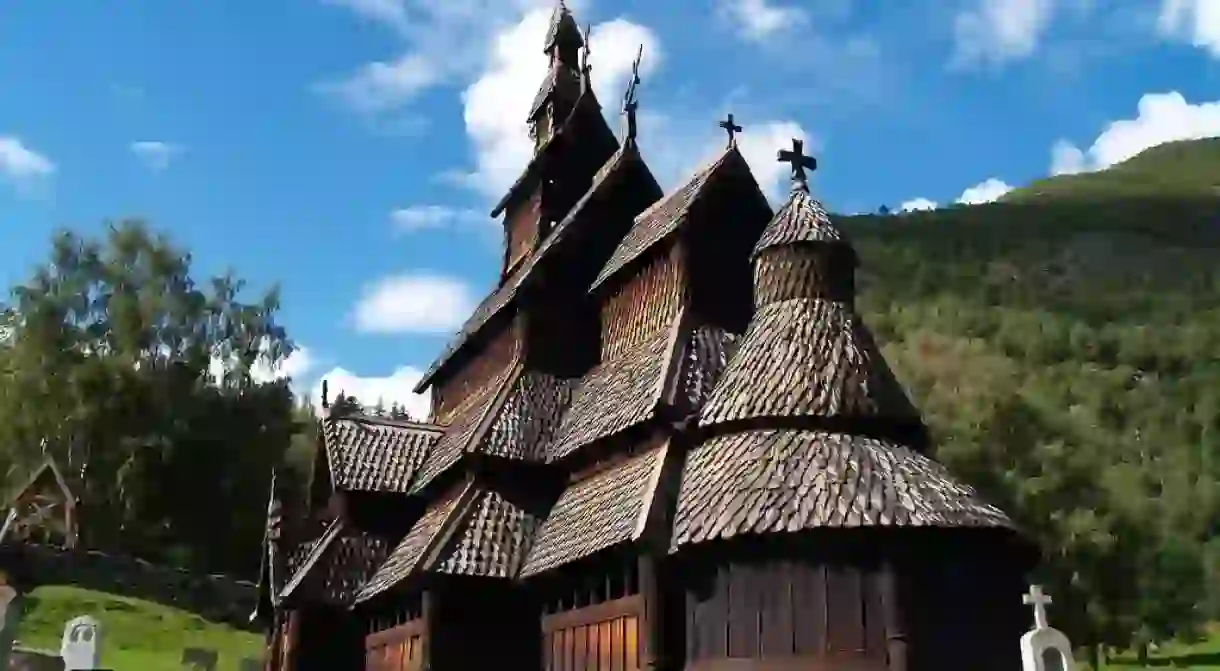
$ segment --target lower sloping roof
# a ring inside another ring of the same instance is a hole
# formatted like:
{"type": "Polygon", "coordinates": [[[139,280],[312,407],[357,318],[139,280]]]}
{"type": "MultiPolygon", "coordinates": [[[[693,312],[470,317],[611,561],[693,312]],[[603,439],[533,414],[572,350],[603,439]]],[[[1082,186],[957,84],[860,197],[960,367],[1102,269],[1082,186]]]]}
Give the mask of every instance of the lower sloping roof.
{"type": "Polygon", "coordinates": [[[981,501],[973,488],[956,482],[941,464],[907,447],[867,437],[822,431],[773,429],[748,431],[713,438],[691,450],[684,465],[675,516],[671,550],[690,544],[750,534],[787,533],[823,528],[864,527],[872,526],[1011,527],[1010,519],[1000,510],[981,501]]]}
{"type": "Polygon", "coordinates": [[[553,442],[547,449],[548,462],[564,458],[581,447],[650,419],[657,407],[674,348],[682,344],[674,342],[674,329],[661,329],[648,340],[595,367],[584,376],[572,391],[572,399],[561,421],[553,442]]]}
{"type": "Polygon", "coordinates": [[[531,509],[493,489],[479,488],[470,504],[453,523],[451,532],[436,557],[425,569],[431,572],[510,579],[518,576],[546,510],[531,509]]]}
{"type": "Polygon", "coordinates": [[[619,544],[637,539],[652,503],[668,446],[661,446],[635,456],[587,478],[572,484],[564,491],[541,526],[521,572],[522,578],[551,570],[619,544]]]}
{"type": "Polygon", "coordinates": [[[323,438],[334,487],[344,490],[401,493],[406,492],[416,471],[420,468],[428,451],[441,436],[442,428],[434,425],[360,415],[326,417],[322,420],[323,438]]]}
{"type": "Polygon", "coordinates": [[[349,605],[364,584],[384,561],[388,553],[388,544],[381,538],[350,528],[342,521],[336,520],[329,525],[321,537],[313,544],[308,553],[281,592],[281,599],[285,599],[302,589],[312,598],[335,605],[349,605]]]}
{"type": "Polygon", "coordinates": [[[465,483],[433,503],[415,523],[405,537],[397,544],[356,595],[355,602],[359,603],[370,599],[402,582],[415,572],[430,548],[433,547],[447,520],[468,500],[473,485],[465,483]]]}
{"type": "Polygon", "coordinates": [[[529,460],[545,458],[545,447],[550,443],[579,379],[565,379],[534,371],[526,371],[516,378],[508,395],[475,451],[493,456],[529,460]]]}

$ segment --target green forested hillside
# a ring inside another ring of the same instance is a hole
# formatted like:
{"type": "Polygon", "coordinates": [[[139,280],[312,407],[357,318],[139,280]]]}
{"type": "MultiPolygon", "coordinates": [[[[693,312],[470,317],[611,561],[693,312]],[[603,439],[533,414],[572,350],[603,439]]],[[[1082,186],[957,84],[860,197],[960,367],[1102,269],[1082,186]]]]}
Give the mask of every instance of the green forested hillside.
{"type": "Polygon", "coordinates": [[[1194,623],[1217,616],[1220,556],[1220,469],[1220,198],[1206,193],[1203,184],[1220,184],[1220,142],[1166,144],[1105,172],[1048,180],[1015,193],[1007,202],[902,215],[841,218],[861,254],[861,308],[900,377],[919,401],[939,439],[939,457],[1012,512],[1049,553],[1044,578],[1057,593],[1057,618],[1070,617],[1071,630],[1084,642],[1138,643],[1188,633],[1194,623]],[[1172,173],[1190,175],[1196,188],[1183,189],[1172,173]]]}

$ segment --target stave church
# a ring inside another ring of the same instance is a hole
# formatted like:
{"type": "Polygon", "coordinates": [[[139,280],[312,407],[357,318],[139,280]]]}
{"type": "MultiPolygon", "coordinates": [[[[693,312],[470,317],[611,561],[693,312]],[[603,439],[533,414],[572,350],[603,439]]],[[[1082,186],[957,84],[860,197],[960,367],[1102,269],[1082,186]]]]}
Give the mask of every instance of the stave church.
{"type": "Polygon", "coordinates": [[[318,448],[305,502],[284,502],[272,482],[256,613],[267,630],[267,671],[679,671],[882,671],[1016,669],[1026,620],[1019,596],[1039,554],[1004,514],[932,459],[929,432],[854,307],[856,252],[808,187],[815,162],[796,141],[777,156],[791,165],[791,192],[775,211],[733,141],[740,129],[729,116],[725,149],[677,189],[666,194],[650,171],[636,137],[637,74],[624,95],[621,133],[611,130],[590,83],[589,47],[571,12],[559,2],[542,45],[550,65],[527,117],[535,154],[491,214],[503,221],[503,255],[498,282],[422,378],[416,391],[431,394],[426,423],[367,416],[323,399],[318,448]]]}

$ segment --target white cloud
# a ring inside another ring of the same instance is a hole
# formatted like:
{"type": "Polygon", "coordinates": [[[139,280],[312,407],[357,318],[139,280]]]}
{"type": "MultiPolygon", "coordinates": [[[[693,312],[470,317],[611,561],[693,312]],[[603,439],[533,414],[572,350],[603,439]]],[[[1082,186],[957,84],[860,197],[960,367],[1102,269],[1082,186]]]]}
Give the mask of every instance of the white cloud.
{"type": "Polygon", "coordinates": [[[993,202],[1012,191],[1013,187],[996,178],[990,178],[980,183],[966,189],[956,201],[961,204],[972,205],[993,202]]]}
{"type": "Polygon", "coordinates": [[[182,153],[183,148],[175,144],[158,141],[137,141],[129,144],[129,150],[152,171],[163,171],[168,167],[172,160],[182,153]]]}
{"type": "Polygon", "coordinates": [[[481,224],[493,221],[484,213],[470,209],[462,209],[439,205],[417,205],[393,210],[389,215],[396,231],[404,233],[448,228],[454,226],[469,224],[481,224]]]}
{"type": "Polygon", "coordinates": [[[926,198],[920,197],[902,203],[899,207],[899,211],[904,212],[924,211],[933,210],[938,207],[937,203],[926,198]]]}
{"type": "MultiPolygon", "coordinates": [[[[464,177],[464,182],[491,198],[501,197],[533,155],[533,145],[527,133],[526,120],[530,105],[546,73],[547,61],[540,49],[552,10],[543,8],[527,12],[520,21],[496,33],[483,71],[463,93],[465,126],[475,150],[475,170],[464,177]]],[[[664,57],[658,38],[648,29],[621,18],[592,27],[591,54],[593,86],[609,110],[617,106],[610,102],[620,95],[638,49],[643,44],[644,56],[641,65],[641,77],[646,77],[659,67],[664,57]]]]}
{"type": "Polygon", "coordinates": [[[334,97],[357,112],[375,114],[399,107],[413,100],[417,94],[442,81],[443,71],[421,53],[406,53],[394,60],[367,63],[345,78],[321,83],[317,87],[320,92],[334,97]]]}
{"type": "Polygon", "coordinates": [[[953,27],[955,42],[953,64],[961,66],[981,63],[999,65],[1031,56],[1050,25],[1055,8],[1055,0],[971,0],[971,7],[955,15],[953,27]]]}
{"type": "Polygon", "coordinates": [[[455,331],[473,311],[475,304],[470,287],[460,280],[431,273],[421,273],[384,278],[366,287],[356,306],[353,317],[357,330],[368,333],[411,333],[446,334],[455,331]]]}
{"type": "Polygon", "coordinates": [[[773,199],[777,199],[786,190],[791,172],[791,165],[777,161],[777,151],[790,147],[794,138],[806,142],[805,151],[810,152],[815,149],[810,146],[808,133],[795,121],[764,121],[752,127],[738,136],[738,147],[762,189],[773,199]]]}
{"type": "Polygon", "coordinates": [[[50,159],[25,145],[19,138],[12,136],[0,136],[0,177],[6,178],[19,183],[52,175],[56,170],[56,166],[50,159]]]}
{"type": "Polygon", "coordinates": [[[335,398],[339,393],[354,397],[367,407],[376,405],[379,400],[386,408],[396,402],[403,407],[413,420],[422,421],[428,419],[430,408],[430,396],[426,394],[416,394],[411,391],[422,377],[422,370],[409,366],[403,366],[393,371],[388,377],[364,377],[340,367],[336,367],[323,374],[315,384],[309,401],[316,406],[320,405],[322,381],[326,381],[331,399],[335,398]]]}
{"type": "Polygon", "coordinates": [[[261,359],[255,362],[251,369],[251,376],[256,382],[264,383],[286,378],[299,382],[310,372],[317,363],[309,349],[299,345],[292,353],[276,366],[272,366],[265,360],[261,359]]]}
{"type": "Polygon", "coordinates": [[[1132,157],[1147,148],[1172,141],[1220,136],[1220,100],[1195,104],[1189,103],[1178,91],[1165,93],[1151,93],[1143,95],[1138,104],[1138,113],[1134,119],[1124,119],[1111,122],[1086,151],[1065,140],[1058,140],[1052,148],[1051,174],[1063,174],[1103,169],[1132,157]]]}
{"type": "Polygon", "coordinates": [[[762,41],[778,33],[798,28],[807,22],[808,14],[794,6],[781,6],[770,4],[768,0],[719,0],[717,10],[736,30],[743,39],[750,41],[762,41]]]}
{"type": "Polygon", "coordinates": [[[1215,0],[1162,0],[1161,10],[1158,20],[1158,28],[1162,35],[1171,38],[1187,41],[1194,46],[1206,50],[1213,58],[1220,58],[1220,3],[1215,0]]]}

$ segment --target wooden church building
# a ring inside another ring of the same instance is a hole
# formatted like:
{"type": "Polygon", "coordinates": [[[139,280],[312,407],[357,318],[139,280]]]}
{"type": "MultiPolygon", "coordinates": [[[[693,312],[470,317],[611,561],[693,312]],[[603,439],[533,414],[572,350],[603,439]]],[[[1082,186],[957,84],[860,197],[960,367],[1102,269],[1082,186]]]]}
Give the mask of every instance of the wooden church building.
{"type": "Polygon", "coordinates": [[[929,433],[854,308],[856,253],[806,184],[814,164],[797,141],[779,157],[792,165],[792,192],[774,212],[734,142],[730,116],[726,149],[672,193],[663,193],[636,144],[636,76],[624,99],[625,130],[613,133],[590,83],[587,46],[574,18],[560,2],[543,44],[551,65],[527,117],[535,155],[492,212],[504,222],[500,280],[425,375],[416,391],[431,393],[431,416],[421,424],[325,409],[307,505],[283,508],[272,487],[258,612],[268,628],[268,670],[383,671],[634,671],[641,669],[709,671],[880,671],[1017,669],[1025,618],[1020,597],[1036,554],[1004,515],[929,457],[929,433]]]}

